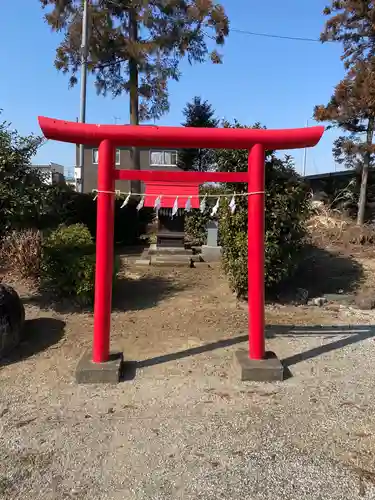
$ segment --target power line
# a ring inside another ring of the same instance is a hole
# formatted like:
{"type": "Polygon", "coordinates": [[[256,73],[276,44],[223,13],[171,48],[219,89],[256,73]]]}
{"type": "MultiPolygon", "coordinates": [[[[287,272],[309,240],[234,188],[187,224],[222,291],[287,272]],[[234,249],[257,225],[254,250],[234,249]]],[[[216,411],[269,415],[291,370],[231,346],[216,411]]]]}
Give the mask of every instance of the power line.
{"type": "MultiPolygon", "coordinates": [[[[321,39],[316,38],[302,37],[291,36],[287,36],[275,34],[256,32],[235,28],[230,28],[230,31],[235,33],[247,35],[252,36],[265,37],[279,39],[289,40],[296,41],[309,42],[322,43],[321,39]]],[[[106,0],[111,4],[115,6],[121,7],[123,6],[114,0],[106,0]]],[[[215,39],[215,37],[210,35],[206,34],[209,38],[215,39]]]]}
{"type": "MultiPolygon", "coordinates": [[[[267,33],[254,32],[235,28],[230,28],[232,32],[249,36],[267,37],[268,38],[288,40],[292,41],[305,42],[312,42],[322,44],[322,40],[318,39],[303,37],[297,37],[280,35],[267,33]]],[[[107,67],[112,66],[119,63],[125,62],[128,60],[126,59],[122,60],[118,60],[96,65],[96,68],[100,69],[104,69],[107,67]]],[[[204,31],[205,36],[213,40],[216,40],[216,37],[204,31]]],[[[328,42],[332,42],[332,40],[328,40],[328,42]]]]}
{"type": "Polygon", "coordinates": [[[315,38],[302,37],[292,36],[287,36],[275,34],[268,33],[256,32],[245,30],[234,28],[230,28],[230,31],[236,33],[245,35],[263,37],[288,40],[304,42],[309,42],[322,43],[321,39],[315,38]]]}

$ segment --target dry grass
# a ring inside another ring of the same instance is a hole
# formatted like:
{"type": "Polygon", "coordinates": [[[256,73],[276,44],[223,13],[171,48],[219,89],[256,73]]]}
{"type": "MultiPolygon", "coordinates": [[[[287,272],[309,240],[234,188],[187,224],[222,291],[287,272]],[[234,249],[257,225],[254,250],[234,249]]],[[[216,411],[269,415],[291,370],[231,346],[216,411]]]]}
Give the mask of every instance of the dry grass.
{"type": "Polygon", "coordinates": [[[371,247],[375,242],[375,228],[369,225],[359,226],[351,219],[338,211],[321,206],[315,209],[315,213],[311,218],[308,224],[308,228],[309,234],[313,243],[321,248],[334,246],[342,248],[355,247],[371,247]]]}
{"type": "Polygon", "coordinates": [[[0,250],[0,258],[3,264],[13,272],[25,279],[37,280],[40,276],[40,271],[42,259],[42,235],[40,231],[32,230],[23,230],[25,231],[14,232],[10,233],[2,242],[0,250]]]}
{"type": "Polygon", "coordinates": [[[31,291],[19,284],[15,287],[24,299],[28,319],[26,340],[1,368],[0,405],[0,499],[44,500],[69,498],[110,500],[119,499],[136,500],[177,499],[200,499],[225,498],[275,499],[280,498],[356,498],[360,476],[362,490],[371,498],[374,439],[374,411],[372,366],[374,362],[373,330],[362,325],[374,323],[374,313],[360,316],[344,309],[333,310],[315,307],[267,306],[268,325],[281,325],[267,341],[267,347],[285,361],[294,378],[267,387],[240,382],[234,355],[236,348],[247,348],[247,309],[239,304],[218,267],[201,266],[195,269],[139,268],[128,265],[124,273],[128,281],[113,297],[123,306],[112,313],[111,341],[137,369],[119,386],[76,386],[73,372],[82,353],[92,345],[93,314],[41,310],[37,303],[30,302],[31,291]],[[354,487],[342,476],[348,464],[355,468],[354,487]],[[332,327],[333,324],[360,324],[353,331],[332,327]],[[341,465],[341,472],[328,470],[333,460],[341,465]],[[184,490],[175,489],[176,477],[182,478],[184,490]],[[261,484],[269,484],[269,493],[264,497],[261,484]],[[306,325],[310,328],[299,327],[291,332],[291,325],[306,325]],[[290,484],[297,485],[294,491],[286,490],[290,484]],[[199,490],[186,490],[197,483],[199,490]],[[318,489],[310,494],[312,483],[318,489]],[[242,483],[244,491],[237,490],[242,483]]]}

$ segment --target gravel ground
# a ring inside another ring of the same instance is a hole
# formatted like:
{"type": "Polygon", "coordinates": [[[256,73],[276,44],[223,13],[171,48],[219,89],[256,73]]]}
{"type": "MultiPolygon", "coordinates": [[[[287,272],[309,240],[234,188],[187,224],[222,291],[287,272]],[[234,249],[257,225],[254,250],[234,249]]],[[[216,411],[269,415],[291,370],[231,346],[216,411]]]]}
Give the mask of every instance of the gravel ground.
{"type": "Polygon", "coordinates": [[[91,344],[92,314],[69,311],[62,303],[53,310],[43,308],[41,303],[18,284],[27,304],[28,341],[0,368],[0,499],[80,499],[111,500],[228,499],[232,500],[375,499],[375,469],[374,332],[375,314],[342,307],[328,308],[270,306],[267,310],[268,324],[279,326],[268,329],[268,348],[276,352],[289,368],[291,376],[281,384],[240,383],[234,352],[239,348],[246,348],[246,311],[235,301],[219,271],[211,268],[177,271],[132,269],[128,276],[132,280],[117,291],[112,327],[112,338],[115,346],[123,350],[127,359],[139,361],[137,371],[132,362],[128,365],[126,381],[116,386],[76,386],[74,372],[79,356],[91,344]]]}

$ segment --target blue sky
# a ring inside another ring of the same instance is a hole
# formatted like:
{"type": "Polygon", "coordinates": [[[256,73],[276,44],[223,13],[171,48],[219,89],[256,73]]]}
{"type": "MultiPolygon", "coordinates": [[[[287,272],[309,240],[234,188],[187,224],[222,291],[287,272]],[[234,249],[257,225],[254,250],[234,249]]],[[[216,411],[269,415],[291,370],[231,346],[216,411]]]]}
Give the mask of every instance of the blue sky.
{"type": "MultiPolygon", "coordinates": [[[[186,102],[199,95],[211,102],[218,116],[248,124],[258,121],[270,128],[295,127],[305,126],[306,120],[311,117],[314,105],[327,102],[335,85],[343,76],[340,45],[275,39],[232,33],[223,48],[224,64],[218,66],[208,63],[192,66],[185,62],[181,64],[182,76],[180,82],[170,84],[171,111],[158,123],[162,125],[179,125],[182,120],[182,110],[186,102]]],[[[3,42],[0,46],[3,76],[0,80],[0,106],[3,110],[2,118],[12,122],[12,127],[24,134],[40,132],[36,116],[41,115],[74,121],[79,114],[79,85],[72,89],[68,89],[68,77],[56,71],[53,65],[55,50],[60,37],[52,33],[44,20],[39,0],[14,0],[4,3],[0,23],[0,31],[3,42]]],[[[323,8],[330,1],[272,0],[262,2],[251,0],[222,0],[233,28],[251,31],[298,37],[318,38],[324,22],[323,8]]],[[[116,116],[122,124],[128,122],[128,96],[113,98],[97,96],[93,84],[93,79],[88,79],[87,122],[114,123],[116,116]]],[[[317,173],[335,169],[331,151],[334,132],[327,132],[318,147],[308,150],[307,173],[317,173]]],[[[38,163],[57,162],[70,169],[74,164],[74,146],[50,141],[41,148],[34,161],[38,163]]],[[[302,151],[294,151],[297,171],[302,169],[302,151]]]]}

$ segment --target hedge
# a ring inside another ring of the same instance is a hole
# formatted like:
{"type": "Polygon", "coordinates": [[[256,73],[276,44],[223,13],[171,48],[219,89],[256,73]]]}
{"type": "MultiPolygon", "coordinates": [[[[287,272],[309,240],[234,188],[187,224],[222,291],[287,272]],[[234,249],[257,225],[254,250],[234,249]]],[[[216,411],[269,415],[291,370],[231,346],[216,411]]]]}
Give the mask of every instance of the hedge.
{"type": "MultiPolygon", "coordinates": [[[[43,250],[41,282],[41,288],[49,290],[59,297],[67,297],[72,298],[83,305],[91,305],[94,299],[95,279],[95,248],[93,239],[88,228],[81,224],[77,224],[69,226],[62,226],[50,233],[45,239],[43,243],[43,250]]],[[[113,279],[115,279],[119,269],[118,262],[115,260],[113,279]]]]}

